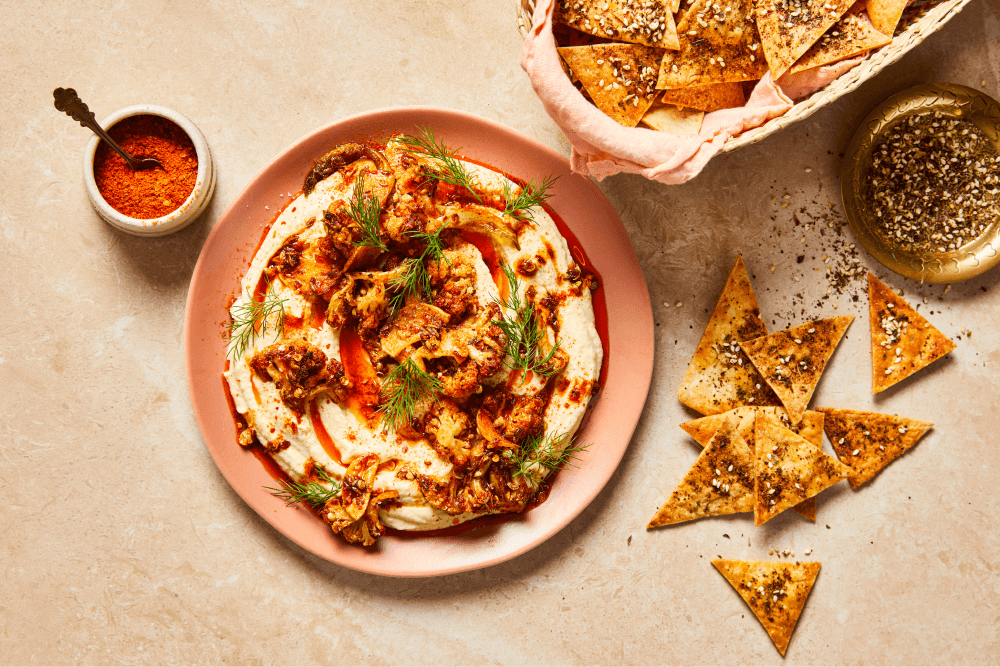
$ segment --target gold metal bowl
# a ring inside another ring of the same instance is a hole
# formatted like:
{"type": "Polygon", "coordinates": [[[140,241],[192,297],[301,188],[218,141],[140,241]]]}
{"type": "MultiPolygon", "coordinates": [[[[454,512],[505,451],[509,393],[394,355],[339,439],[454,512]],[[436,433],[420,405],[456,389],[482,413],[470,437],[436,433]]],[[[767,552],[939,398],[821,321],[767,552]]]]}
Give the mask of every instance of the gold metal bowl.
{"type": "Polygon", "coordinates": [[[949,252],[915,252],[905,247],[889,243],[874,231],[874,220],[863,196],[873,149],[896,123],[910,116],[935,111],[947,116],[971,121],[980,129],[995,152],[1000,153],[1000,103],[985,94],[961,85],[934,83],[916,86],[889,97],[872,110],[857,129],[846,151],[841,174],[842,197],[846,216],[856,239],[873,257],[887,268],[905,277],[923,282],[942,283],[961,281],[981,274],[1000,262],[1000,220],[993,221],[980,236],[949,252]]]}

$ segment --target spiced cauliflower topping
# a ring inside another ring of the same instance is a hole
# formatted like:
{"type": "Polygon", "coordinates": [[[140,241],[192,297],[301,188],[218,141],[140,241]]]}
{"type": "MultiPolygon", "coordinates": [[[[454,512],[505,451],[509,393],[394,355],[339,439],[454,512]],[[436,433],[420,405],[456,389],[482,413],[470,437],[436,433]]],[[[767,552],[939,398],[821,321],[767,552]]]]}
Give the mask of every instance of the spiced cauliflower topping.
{"type": "Polygon", "coordinates": [[[309,504],[332,529],[350,542],[371,545],[388,527],[403,530],[441,529],[482,515],[523,511],[545,486],[545,476],[573,455],[576,432],[597,386],[604,353],[595,327],[591,293],[595,282],[575,261],[551,217],[539,205],[547,184],[518,186],[493,171],[459,161],[427,135],[339,147],[317,162],[300,193],[273,223],[243,280],[241,296],[230,310],[234,320],[261,312],[240,345],[231,345],[226,379],[243,424],[240,445],[261,444],[289,477],[281,497],[309,504]]]}

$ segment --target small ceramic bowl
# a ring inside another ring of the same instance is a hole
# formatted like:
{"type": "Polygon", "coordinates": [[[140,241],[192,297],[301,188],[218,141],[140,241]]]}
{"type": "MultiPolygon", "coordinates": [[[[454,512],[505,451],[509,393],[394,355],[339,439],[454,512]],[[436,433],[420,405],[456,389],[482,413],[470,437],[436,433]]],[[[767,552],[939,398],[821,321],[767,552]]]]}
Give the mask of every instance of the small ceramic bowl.
{"type": "Polygon", "coordinates": [[[90,199],[97,213],[108,223],[124,232],[142,236],[162,236],[182,229],[195,220],[206,208],[214,192],[216,174],[210,150],[202,133],[187,117],[171,109],[155,105],[135,105],[118,110],[101,121],[102,127],[106,130],[125,118],[142,115],[160,116],[176,123],[193,141],[198,160],[198,170],[195,185],[191,193],[182,205],[165,216],[152,219],[139,219],[122,214],[107,203],[98,189],[94,174],[95,155],[100,139],[96,136],[92,137],[85,150],[83,176],[90,199]]]}

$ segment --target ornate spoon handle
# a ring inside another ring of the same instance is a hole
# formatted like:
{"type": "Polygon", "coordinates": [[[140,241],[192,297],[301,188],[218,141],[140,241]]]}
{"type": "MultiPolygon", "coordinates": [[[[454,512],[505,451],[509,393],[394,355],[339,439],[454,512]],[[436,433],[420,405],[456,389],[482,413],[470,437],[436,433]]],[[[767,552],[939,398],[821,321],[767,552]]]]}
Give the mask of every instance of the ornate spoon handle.
{"type": "Polygon", "coordinates": [[[74,89],[56,88],[53,93],[54,97],[54,105],[56,109],[65,113],[85,127],[91,130],[118,152],[127,163],[134,169],[142,169],[144,165],[124,151],[115,140],[113,140],[97,122],[94,114],[79,97],[74,89]]]}

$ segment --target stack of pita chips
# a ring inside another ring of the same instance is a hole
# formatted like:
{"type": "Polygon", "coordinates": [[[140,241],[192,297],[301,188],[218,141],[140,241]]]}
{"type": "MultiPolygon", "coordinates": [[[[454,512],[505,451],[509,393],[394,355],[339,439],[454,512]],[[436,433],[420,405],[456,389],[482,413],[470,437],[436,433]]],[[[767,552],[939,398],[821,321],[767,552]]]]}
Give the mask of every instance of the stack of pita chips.
{"type": "MultiPolygon", "coordinates": [[[[769,335],[741,257],[737,259],[678,390],[679,401],[706,416],[680,424],[704,449],[682,481],[646,527],[651,528],[711,516],[753,511],[758,526],[790,508],[815,521],[815,495],[842,479],[848,479],[855,489],[915,444],[933,426],[929,423],[891,415],[827,408],[812,411],[807,408],[826,365],[853,319],[852,315],[812,321],[769,335]],[[823,431],[829,436],[837,459],[822,452],[823,431]]],[[[949,352],[955,346],[886,286],[870,276],[874,392],[880,391],[949,352]]]]}
{"type": "Polygon", "coordinates": [[[907,0],[819,0],[688,0],[682,10],[680,0],[558,0],[555,20],[562,28],[556,32],[560,54],[573,79],[596,106],[623,126],[634,127],[640,125],[677,134],[698,134],[705,113],[745,105],[744,84],[758,81],[768,70],[775,81],[787,72],[798,73],[862,54],[889,43],[907,0]]]}
{"type": "MultiPolygon", "coordinates": [[[[680,402],[706,415],[680,425],[704,448],[684,478],[649,523],[647,529],[713,516],[753,512],[757,527],[791,507],[815,521],[814,496],[844,478],[856,489],[916,444],[933,424],[897,416],[836,408],[807,409],[822,372],[853,318],[848,316],[810,322],[768,335],[741,256],[732,270],[679,389],[680,402]],[[825,431],[838,458],[823,453],[821,440],[825,431]]],[[[884,284],[869,273],[873,394],[920,370],[952,349],[955,345],[884,284]]],[[[820,568],[820,562],[799,563],[717,560],[712,563],[740,594],[783,656],[820,568]]]]}

